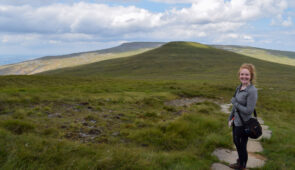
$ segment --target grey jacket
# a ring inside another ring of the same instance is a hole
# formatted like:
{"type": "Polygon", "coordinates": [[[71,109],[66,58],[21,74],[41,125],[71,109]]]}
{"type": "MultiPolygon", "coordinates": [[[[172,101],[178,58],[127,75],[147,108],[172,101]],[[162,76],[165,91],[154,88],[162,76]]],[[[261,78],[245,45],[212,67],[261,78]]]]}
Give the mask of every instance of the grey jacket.
{"type": "Polygon", "coordinates": [[[240,91],[241,85],[238,86],[236,90],[237,90],[236,97],[235,96],[236,102],[233,103],[233,107],[230,115],[228,119],[229,120],[231,120],[234,116],[234,125],[237,126],[243,126],[239,116],[237,112],[238,109],[244,121],[246,121],[250,119],[254,110],[257,100],[258,97],[257,90],[254,85],[250,84],[246,89],[240,91]]]}

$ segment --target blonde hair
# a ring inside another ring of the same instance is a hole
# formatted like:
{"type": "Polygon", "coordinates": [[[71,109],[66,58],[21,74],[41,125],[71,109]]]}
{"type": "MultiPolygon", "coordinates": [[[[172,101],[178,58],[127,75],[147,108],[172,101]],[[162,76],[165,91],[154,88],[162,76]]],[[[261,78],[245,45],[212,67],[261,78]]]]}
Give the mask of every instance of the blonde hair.
{"type": "Polygon", "coordinates": [[[253,85],[256,81],[256,73],[255,66],[252,64],[248,63],[244,63],[244,65],[243,63],[239,69],[238,73],[238,77],[240,75],[240,71],[243,69],[245,69],[249,70],[251,78],[250,77],[250,81],[253,85]]]}

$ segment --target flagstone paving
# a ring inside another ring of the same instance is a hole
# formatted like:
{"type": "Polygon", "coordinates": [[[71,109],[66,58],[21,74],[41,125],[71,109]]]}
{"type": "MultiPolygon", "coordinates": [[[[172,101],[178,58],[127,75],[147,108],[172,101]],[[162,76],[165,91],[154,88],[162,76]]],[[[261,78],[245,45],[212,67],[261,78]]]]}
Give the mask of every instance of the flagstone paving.
{"type": "Polygon", "coordinates": [[[232,169],[225,165],[220,163],[214,163],[211,168],[213,170],[232,170],[232,169]]]}
{"type": "MultiPolygon", "coordinates": [[[[262,138],[269,139],[271,138],[272,132],[267,125],[264,125],[264,122],[262,118],[258,117],[258,121],[259,121],[262,127],[263,133],[261,137],[257,139],[253,139],[249,138],[247,146],[248,156],[247,168],[256,168],[263,167],[267,159],[263,156],[258,154],[258,153],[263,151],[263,148],[260,142],[258,141],[262,139],[262,138]]],[[[229,164],[235,163],[238,157],[237,151],[236,150],[234,145],[232,150],[223,148],[217,148],[212,154],[216,156],[220,161],[229,164]]],[[[220,163],[213,163],[211,167],[212,170],[229,170],[232,169],[227,166],[227,165],[220,163]]],[[[232,104],[221,104],[221,111],[224,113],[228,114],[230,113],[229,109],[231,105],[232,104]]]]}
{"type": "MultiPolygon", "coordinates": [[[[271,138],[272,132],[267,125],[264,125],[264,122],[262,118],[259,117],[257,118],[260,123],[262,127],[263,133],[261,137],[257,139],[253,139],[249,138],[247,146],[248,153],[248,157],[247,168],[256,168],[263,167],[267,159],[261,155],[258,154],[263,151],[263,148],[260,142],[259,142],[262,138],[269,139],[271,138]]],[[[222,164],[225,163],[230,164],[235,163],[238,156],[238,155],[234,145],[232,150],[228,149],[221,148],[217,148],[212,154],[216,156],[222,163],[213,163],[211,167],[212,170],[228,170],[232,169],[227,166],[228,165],[222,164]]],[[[210,101],[220,105],[221,109],[221,113],[222,112],[226,114],[230,114],[230,110],[231,104],[221,104],[217,102],[213,101],[209,99],[200,98],[196,97],[197,98],[184,98],[171,101],[167,102],[165,102],[165,105],[182,106],[188,106],[195,103],[198,103],[206,101],[210,101]]]]}
{"type": "MultiPolygon", "coordinates": [[[[261,143],[255,140],[253,140],[249,138],[247,145],[247,151],[249,152],[253,152],[253,153],[257,152],[261,152],[263,151],[263,147],[262,147],[261,143]]],[[[236,149],[234,144],[233,147],[234,148],[236,149]]]]}

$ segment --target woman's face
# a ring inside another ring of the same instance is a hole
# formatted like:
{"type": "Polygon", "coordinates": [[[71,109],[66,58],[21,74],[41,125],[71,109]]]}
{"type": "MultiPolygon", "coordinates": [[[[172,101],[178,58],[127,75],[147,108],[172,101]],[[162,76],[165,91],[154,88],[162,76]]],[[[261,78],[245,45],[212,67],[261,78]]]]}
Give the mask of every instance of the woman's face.
{"type": "Polygon", "coordinates": [[[250,84],[251,76],[251,75],[248,69],[241,69],[240,72],[240,77],[239,75],[240,81],[243,85],[244,84],[250,84]]]}

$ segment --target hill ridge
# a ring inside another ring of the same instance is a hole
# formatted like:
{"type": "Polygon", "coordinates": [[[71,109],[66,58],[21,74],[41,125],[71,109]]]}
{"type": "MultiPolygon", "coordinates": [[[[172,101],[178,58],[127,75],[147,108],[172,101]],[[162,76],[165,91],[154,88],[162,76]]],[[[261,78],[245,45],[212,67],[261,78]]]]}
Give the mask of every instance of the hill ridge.
{"type": "Polygon", "coordinates": [[[0,75],[23,75],[34,74],[45,71],[74,66],[96,62],[109,59],[116,58],[124,57],[141,53],[160,46],[164,44],[163,42],[132,42],[130,43],[124,43],[118,46],[106,49],[77,53],[70,54],[66,55],[54,56],[47,56],[43,57],[14,64],[0,66],[0,75]]]}
{"type": "Polygon", "coordinates": [[[39,58],[37,59],[45,59],[62,58],[75,57],[75,56],[87,53],[95,53],[99,54],[114,53],[127,52],[125,51],[137,50],[143,48],[154,48],[162,45],[166,43],[164,42],[126,42],[114,47],[98,50],[81,52],[69,54],[64,55],[52,56],[47,56],[39,58]]]}
{"type": "Polygon", "coordinates": [[[248,46],[228,45],[210,45],[213,47],[230,51],[235,52],[239,54],[245,55],[250,57],[257,58],[263,60],[272,62],[277,63],[288,65],[295,66],[295,52],[289,51],[282,51],[278,50],[266,49],[248,46]]]}

